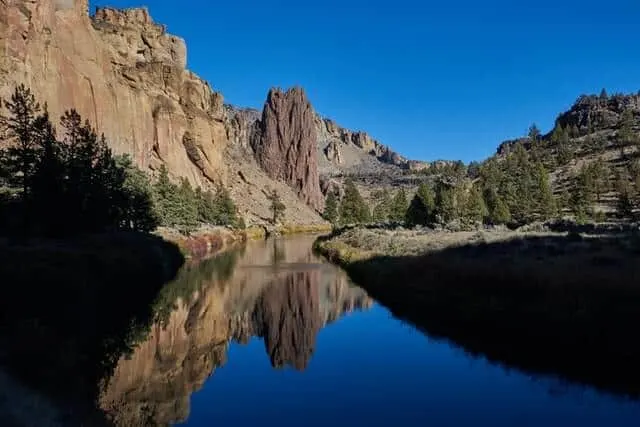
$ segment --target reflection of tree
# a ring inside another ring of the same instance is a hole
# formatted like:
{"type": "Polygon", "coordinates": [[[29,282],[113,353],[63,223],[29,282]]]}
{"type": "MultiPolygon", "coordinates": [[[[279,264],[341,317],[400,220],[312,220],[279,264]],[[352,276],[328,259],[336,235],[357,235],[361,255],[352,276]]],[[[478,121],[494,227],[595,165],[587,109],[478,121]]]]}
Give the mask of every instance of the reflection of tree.
{"type": "Polygon", "coordinates": [[[194,265],[187,265],[180,271],[176,279],[164,287],[160,293],[154,304],[154,309],[157,319],[164,324],[171,313],[177,308],[176,303],[180,300],[189,300],[195,292],[199,290],[203,285],[215,282],[220,282],[225,283],[229,281],[234,271],[239,258],[244,252],[244,248],[240,248],[232,251],[229,251],[194,265]]]}
{"type": "Polygon", "coordinates": [[[278,265],[286,259],[286,253],[283,246],[282,242],[276,239],[273,239],[273,246],[272,244],[273,251],[272,260],[272,264],[276,266],[278,265]]]}

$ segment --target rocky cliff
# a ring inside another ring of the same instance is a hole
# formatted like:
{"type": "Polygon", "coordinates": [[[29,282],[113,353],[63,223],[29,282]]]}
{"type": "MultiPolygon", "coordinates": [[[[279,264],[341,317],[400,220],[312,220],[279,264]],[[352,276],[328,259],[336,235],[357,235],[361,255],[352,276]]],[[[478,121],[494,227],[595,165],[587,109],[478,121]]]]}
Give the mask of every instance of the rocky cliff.
{"type": "Polygon", "coordinates": [[[269,92],[258,127],[257,132],[252,141],[252,145],[259,163],[271,178],[288,183],[303,201],[313,208],[321,210],[324,204],[324,200],[320,189],[317,162],[317,136],[314,124],[314,114],[313,109],[303,90],[298,87],[285,92],[278,89],[273,89],[269,92]]]}
{"type": "Polygon", "coordinates": [[[117,153],[129,153],[140,168],[153,173],[164,163],[173,178],[186,177],[193,185],[210,188],[221,182],[229,187],[248,225],[265,223],[270,216],[266,194],[276,189],[287,207],[284,222],[294,224],[309,224],[322,222],[316,211],[321,204],[317,191],[298,197],[299,191],[291,191],[290,183],[300,190],[299,179],[308,177],[309,183],[301,187],[313,186],[314,172],[312,165],[307,172],[300,164],[295,166],[288,179],[272,179],[258,166],[248,142],[255,133],[247,123],[255,123],[251,113],[245,114],[244,110],[233,113],[224,108],[222,95],[211,88],[209,84],[186,68],[187,58],[186,46],[183,40],[167,32],[165,27],[154,22],[146,8],[126,9],[98,8],[93,16],[88,15],[88,0],[1,0],[0,5],[0,97],[6,98],[17,84],[24,83],[31,88],[42,103],[46,102],[52,117],[59,117],[66,109],[75,108],[100,131],[104,133],[111,148],[117,153]]]}
{"type": "Polygon", "coordinates": [[[183,40],[167,33],[164,27],[153,22],[146,9],[117,10],[106,8],[97,10],[93,18],[89,17],[87,0],[45,0],[39,1],[13,0],[0,3],[0,96],[6,97],[18,81],[27,84],[42,102],[46,102],[53,117],[59,117],[65,109],[75,108],[105,135],[115,152],[131,154],[141,168],[156,169],[162,162],[177,176],[187,177],[193,184],[204,185],[207,180],[224,181],[222,156],[227,141],[223,119],[222,96],[212,90],[207,83],[186,69],[186,47],[183,40]]]}
{"type": "Polygon", "coordinates": [[[187,69],[187,50],[184,40],[167,32],[166,27],[154,22],[146,8],[125,9],[98,8],[93,16],[88,15],[88,0],[0,0],[0,98],[9,96],[16,84],[24,83],[31,88],[42,103],[46,102],[53,118],[59,117],[66,109],[75,108],[105,135],[110,146],[116,153],[129,153],[139,167],[153,174],[164,164],[173,178],[185,177],[194,185],[209,189],[220,182],[227,185],[248,225],[266,223],[270,216],[267,194],[276,189],[287,207],[284,222],[295,224],[319,223],[324,199],[320,185],[320,178],[350,174],[393,175],[410,166],[407,160],[364,133],[346,130],[331,120],[317,116],[301,88],[285,92],[275,89],[270,92],[262,112],[223,105],[223,96],[205,81],[187,69]]]}

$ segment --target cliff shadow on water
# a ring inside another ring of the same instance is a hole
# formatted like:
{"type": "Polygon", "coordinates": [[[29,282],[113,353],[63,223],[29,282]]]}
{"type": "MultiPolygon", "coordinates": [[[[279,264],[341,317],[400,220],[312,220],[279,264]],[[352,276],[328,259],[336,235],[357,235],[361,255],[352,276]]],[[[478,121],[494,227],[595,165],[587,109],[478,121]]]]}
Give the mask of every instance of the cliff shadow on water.
{"type": "Polygon", "coordinates": [[[172,280],[184,262],[184,258],[177,246],[150,234],[131,232],[89,235],[60,240],[42,239],[10,243],[0,240],[0,274],[2,286],[2,297],[0,301],[0,364],[8,373],[28,386],[61,402],[90,401],[96,397],[99,380],[108,375],[121,355],[131,351],[137,341],[144,336],[154,315],[153,304],[163,285],[172,280]]]}
{"type": "Polygon", "coordinates": [[[614,236],[582,237],[576,234],[565,236],[523,237],[501,242],[471,244],[416,256],[385,257],[381,256],[353,261],[345,260],[335,248],[322,251],[330,258],[341,262],[353,280],[379,302],[389,308],[395,316],[408,321],[430,336],[450,341],[472,355],[484,357],[490,361],[531,373],[549,375],[634,399],[640,398],[640,371],[636,368],[640,355],[640,343],[635,333],[640,320],[640,241],[637,236],[614,236]]]}

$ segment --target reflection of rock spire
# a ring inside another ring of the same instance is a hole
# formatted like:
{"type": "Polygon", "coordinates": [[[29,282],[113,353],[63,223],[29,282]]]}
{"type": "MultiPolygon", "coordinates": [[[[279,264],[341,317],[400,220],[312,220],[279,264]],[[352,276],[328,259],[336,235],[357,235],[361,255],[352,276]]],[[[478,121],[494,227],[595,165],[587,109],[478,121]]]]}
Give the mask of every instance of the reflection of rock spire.
{"type": "Polygon", "coordinates": [[[290,365],[299,370],[306,369],[315,348],[317,334],[322,326],[337,319],[348,312],[370,306],[372,301],[362,289],[350,285],[343,272],[331,266],[320,264],[310,251],[311,242],[291,239],[274,245],[265,241],[263,246],[255,245],[245,253],[228,253],[185,269],[174,282],[163,289],[157,305],[159,319],[143,342],[137,346],[130,357],[122,356],[111,378],[105,380],[100,398],[101,407],[119,427],[166,425],[187,419],[189,410],[189,399],[192,393],[200,389],[215,368],[225,363],[229,341],[246,343],[254,336],[263,337],[268,354],[274,366],[290,365]]]}
{"type": "Polygon", "coordinates": [[[278,367],[288,364],[299,370],[305,369],[313,352],[317,333],[322,326],[319,314],[318,285],[321,273],[315,268],[314,270],[296,272],[270,284],[261,296],[256,306],[255,313],[255,319],[259,330],[264,337],[265,345],[273,366],[278,367]]]}

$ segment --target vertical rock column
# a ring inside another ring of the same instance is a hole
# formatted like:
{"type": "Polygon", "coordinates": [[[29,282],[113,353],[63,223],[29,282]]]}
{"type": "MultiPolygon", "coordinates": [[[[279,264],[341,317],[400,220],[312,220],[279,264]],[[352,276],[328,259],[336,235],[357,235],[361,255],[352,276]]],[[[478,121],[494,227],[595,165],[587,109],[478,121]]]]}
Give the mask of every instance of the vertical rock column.
{"type": "Polygon", "coordinates": [[[270,177],[286,183],[296,191],[299,198],[311,207],[319,211],[323,208],[324,203],[319,183],[317,152],[317,135],[314,120],[314,111],[303,90],[299,88],[293,88],[286,92],[273,88],[269,93],[264,108],[258,131],[252,142],[257,161],[270,177]]]}

